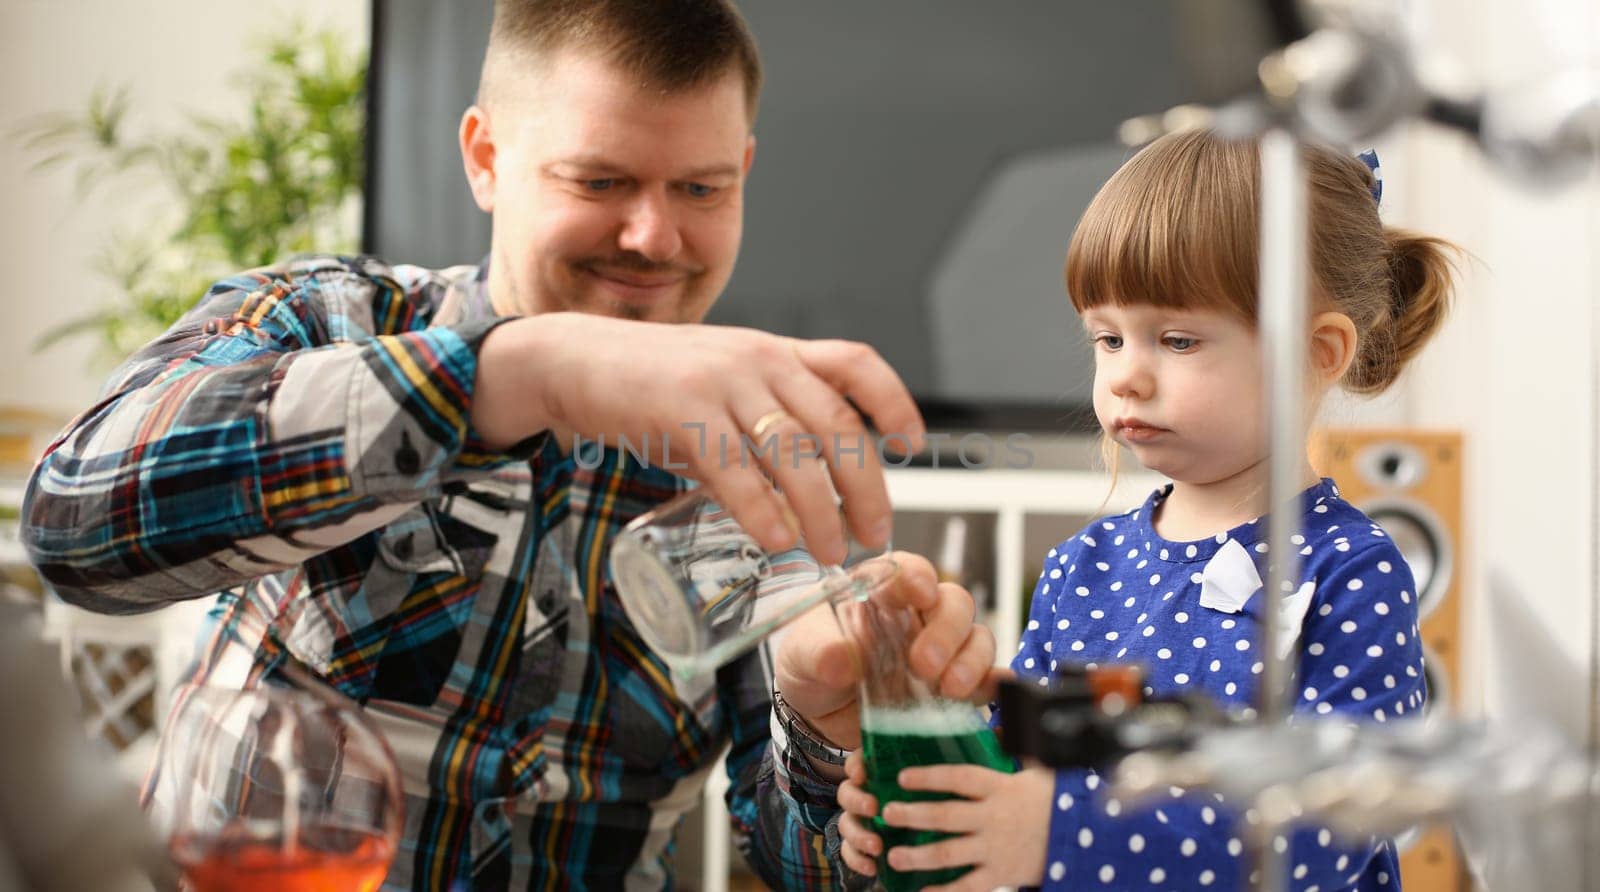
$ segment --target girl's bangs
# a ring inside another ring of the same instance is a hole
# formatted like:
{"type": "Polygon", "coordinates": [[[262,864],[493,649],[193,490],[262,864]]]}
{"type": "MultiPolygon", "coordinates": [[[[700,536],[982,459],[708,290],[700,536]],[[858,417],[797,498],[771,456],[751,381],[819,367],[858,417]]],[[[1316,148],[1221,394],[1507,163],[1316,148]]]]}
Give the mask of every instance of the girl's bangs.
{"type": "Polygon", "coordinates": [[[1080,313],[1095,306],[1144,304],[1162,307],[1230,312],[1254,323],[1256,303],[1256,154],[1251,144],[1206,139],[1161,140],[1136,155],[1107,182],[1083,214],[1069,247],[1065,269],[1066,288],[1075,309],[1080,313]]]}

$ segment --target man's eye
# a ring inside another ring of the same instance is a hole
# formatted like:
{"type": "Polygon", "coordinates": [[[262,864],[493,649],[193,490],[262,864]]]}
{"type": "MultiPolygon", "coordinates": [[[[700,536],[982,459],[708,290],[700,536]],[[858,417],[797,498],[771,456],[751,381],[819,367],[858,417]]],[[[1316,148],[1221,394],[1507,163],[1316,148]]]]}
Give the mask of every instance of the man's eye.
{"type": "Polygon", "coordinates": [[[698,198],[707,198],[713,196],[717,191],[716,187],[698,183],[688,183],[685,187],[686,191],[691,197],[698,198]]]}
{"type": "Polygon", "coordinates": [[[1121,336],[1109,334],[1103,334],[1095,336],[1095,341],[1107,349],[1112,350],[1119,350],[1123,344],[1123,340],[1121,336]]]}
{"type": "Polygon", "coordinates": [[[1174,336],[1170,336],[1165,339],[1168,346],[1177,352],[1187,352],[1193,349],[1197,343],[1197,339],[1189,337],[1174,336]]]}
{"type": "Polygon", "coordinates": [[[599,192],[609,190],[616,182],[615,178],[596,178],[583,181],[584,186],[591,191],[599,192]]]}

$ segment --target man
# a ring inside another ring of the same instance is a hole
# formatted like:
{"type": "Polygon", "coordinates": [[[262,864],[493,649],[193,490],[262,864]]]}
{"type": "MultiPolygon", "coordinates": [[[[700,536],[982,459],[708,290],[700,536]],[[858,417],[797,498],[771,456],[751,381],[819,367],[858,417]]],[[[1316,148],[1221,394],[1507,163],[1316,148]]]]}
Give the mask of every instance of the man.
{"type": "MultiPolygon", "coordinates": [[[[408,791],[405,837],[386,882],[395,888],[664,888],[668,841],[726,743],[736,838],[751,864],[775,887],[817,888],[839,884],[834,794],[844,752],[858,737],[851,667],[828,623],[802,622],[773,661],[756,653],[696,682],[674,682],[640,642],[610,586],[605,558],[614,532],[688,484],[673,469],[710,487],[766,548],[787,547],[799,531],[824,562],[844,557],[844,526],[867,545],[888,541],[890,506],[874,452],[833,454],[866,432],[852,401],[884,431],[917,443],[922,425],[905,387],[876,353],[857,343],[803,341],[697,324],[726,285],[737,253],[760,73],[753,42],[727,0],[499,0],[478,102],[462,119],[460,139],[469,188],[494,221],[490,256],[479,268],[432,271],[363,259],[311,258],[222,281],[172,331],[127,362],[106,393],[47,453],[30,484],[24,532],[38,567],[68,601],[107,612],[133,612],[220,590],[218,631],[199,656],[194,676],[214,684],[247,685],[296,658],[360,701],[397,751],[408,791]],[[569,451],[575,437],[671,445],[650,464],[614,451],[579,465],[569,451]],[[779,436],[784,450],[757,467],[708,444],[740,443],[740,435],[779,436]],[[799,434],[815,434],[829,462],[800,460],[799,434]]],[[[896,594],[929,619],[914,656],[918,672],[960,697],[984,683],[995,649],[964,591],[936,585],[927,562],[907,556],[896,594]]]]}

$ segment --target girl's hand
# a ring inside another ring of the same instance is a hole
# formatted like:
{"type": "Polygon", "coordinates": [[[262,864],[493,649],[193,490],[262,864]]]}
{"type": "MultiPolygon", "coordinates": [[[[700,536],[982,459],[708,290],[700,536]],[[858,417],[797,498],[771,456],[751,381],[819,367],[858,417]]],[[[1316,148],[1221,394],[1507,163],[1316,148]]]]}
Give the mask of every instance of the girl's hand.
{"type": "Polygon", "coordinates": [[[879,836],[869,829],[868,820],[877,814],[878,805],[875,797],[865,791],[866,775],[863,758],[857,750],[849,755],[845,764],[846,779],[838,787],[837,799],[843,811],[838,824],[841,840],[841,855],[847,866],[856,873],[867,876],[876,876],[876,858],[882,851],[882,842],[879,836]]]}
{"type": "MultiPolygon", "coordinates": [[[[1051,801],[1056,780],[1053,770],[1032,767],[1012,775],[972,765],[944,765],[905,769],[899,779],[905,789],[947,792],[962,798],[935,802],[892,802],[883,807],[884,822],[899,827],[940,831],[957,835],[950,839],[915,847],[898,846],[888,852],[889,864],[899,871],[920,871],[972,865],[973,870],[954,882],[933,888],[930,892],[981,892],[1000,886],[1029,886],[1042,884],[1047,853],[1051,801]]],[[[843,787],[839,798],[844,805],[843,787]]]]}

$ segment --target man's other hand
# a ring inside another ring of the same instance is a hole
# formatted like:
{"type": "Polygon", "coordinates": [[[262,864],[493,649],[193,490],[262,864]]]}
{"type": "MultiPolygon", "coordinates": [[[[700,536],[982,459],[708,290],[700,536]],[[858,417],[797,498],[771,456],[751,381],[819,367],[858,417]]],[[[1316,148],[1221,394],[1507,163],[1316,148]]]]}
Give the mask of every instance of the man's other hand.
{"type": "MultiPolygon", "coordinates": [[[[875,596],[887,604],[917,610],[922,626],[910,645],[909,658],[912,673],[940,695],[952,699],[992,700],[998,679],[1008,673],[995,667],[996,640],[987,626],[975,623],[975,603],[970,593],[958,584],[940,583],[928,559],[906,552],[893,553],[899,570],[875,596]]],[[[855,647],[842,630],[829,605],[822,605],[803,616],[781,636],[776,659],[776,686],[790,706],[836,746],[853,750],[860,745],[860,711],[857,701],[861,667],[855,647]]]]}

